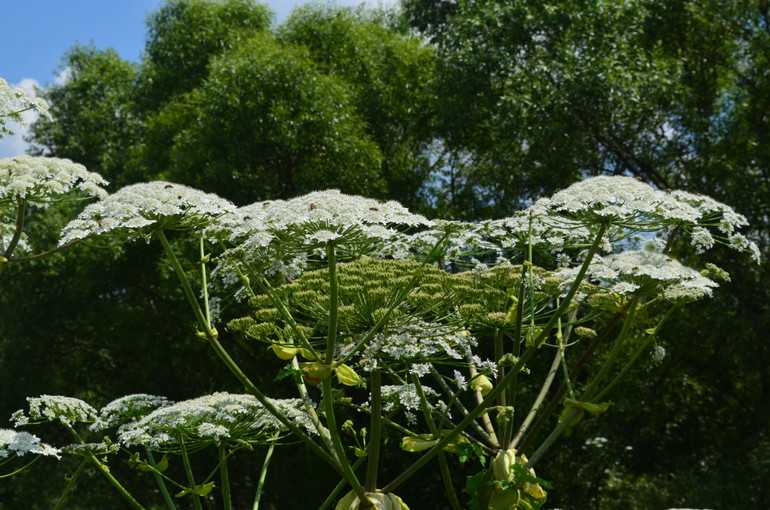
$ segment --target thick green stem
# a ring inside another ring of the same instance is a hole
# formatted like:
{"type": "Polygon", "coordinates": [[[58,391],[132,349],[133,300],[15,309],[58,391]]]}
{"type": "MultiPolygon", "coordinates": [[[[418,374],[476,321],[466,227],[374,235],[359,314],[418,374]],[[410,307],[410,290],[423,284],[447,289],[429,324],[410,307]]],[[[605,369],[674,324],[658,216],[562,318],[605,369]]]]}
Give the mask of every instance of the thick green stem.
{"type": "MultiPolygon", "coordinates": [[[[327,423],[338,462],[342,469],[342,475],[352,487],[362,504],[362,508],[368,508],[366,492],[351,467],[343,446],[336,420],[332,382],[332,376],[330,372],[323,380],[323,398],[327,423]]],[[[335,247],[333,242],[328,242],[327,247],[327,255],[329,282],[329,310],[326,355],[326,362],[329,366],[333,366],[336,347],[338,320],[338,306],[339,308],[337,269],[335,247]]]]}
{"type": "Polygon", "coordinates": [[[14,233],[8,245],[5,250],[4,255],[6,259],[10,257],[20,240],[23,230],[26,211],[26,201],[22,198],[17,198],[17,213],[14,233]]]}
{"type": "Polygon", "coordinates": [[[236,378],[240,381],[246,391],[254,395],[263,406],[290,431],[304,442],[310,449],[338,472],[341,472],[341,468],[335,459],[325,451],[302,430],[282,413],[276,407],[257,387],[230,356],[219,341],[216,332],[208,325],[204,314],[181,265],[163,230],[158,230],[157,234],[174,268],[188,302],[192,309],[199,327],[203,329],[206,338],[215,353],[236,378]]]}
{"type": "MultiPolygon", "coordinates": [[[[446,456],[442,450],[438,455],[439,468],[446,495],[453,510],[462,510],[453,482],[446,456]]],[[[413,382],[421,403],[422,410],[429,429],[434,438],[439,438],[439,431],[433,419],[431,408],[418,377],[412,376],[413,382]]]]}
{"type": "Polygon", "coordinates": [[[467,428],[471,422],[484,413],[487,408],[495,402],[500,392],[511,383],[515,376],[536,352],[538,347],[555,323],[557,319],[565,313],[576,293],[583,279],[607,229],[608,225],[604,224],[599,229],[592,245],[573,283],[564,300],[551,317],[541,333],[526,351],[508,374],[489,392],[484,400],[478,405],[434,446],[391,482],[382,489],[386,492],[391,492],[407,480],[439,453],[448,444],[456,438],[458,434],[467,428]]]}
{"type": "Polygon", "coordinates": [[[543,402],[549,391],[562,360],[562,350],[557,350],[544,382],[524,421],[513,439],[509,444],[508,448],[515,448],[519,443],[531,424],[541,407],[543,402]]]}
{"type": "MultiPolygon", "coordinates": [[[[153,476],[160,491],[168,510],[176,510],[175,504],[169,492],[163,477],[155,471],[153,471],[153,476]]],[[[146,452],[150,466],[157,469],[157,465],[152,450],[146,449],[146,452]]]]}
{"type": "MultiPolygon", "coordinates": [[[[183,464],[187,480],[191,488],[197,487],[189,457],[183,440],[181,440],[182,450],[182,456],[183,464]]],[[[202,505],[199,496],[193,493],[191,496],[193,499],[193,503],[195,510],[202,510],[202,505]]]]}
{"type": "Polygon", "coordinates": [[[366,473],[366,491],[371,492],[377,490],[377,482],[382,436],[382,395],[381,390],[382,378],[380,370],[376,369],[371,373],[371,383],[370,387],[371,399],[370,431],[369,440],[367,472],[366,473]]]}
{"type": "Polygon", "coordinates": [[[275,441],[272,441],[266,453],[260,472],[256,494],[252,510],[259,510],[260,504],[264,490],[269,466],[275,447],[275,441]]]}
{"type": "MultiPolygon", "coordinates": [[[[332,442],[334,447],[342,469],[342,475],[356,493],[360,501],[364,502],[368,501],[364,488],[359,481],[348,460],[339,434],[339,430],[336,420],[332,385],[331,376],[323,378],[323,387],[324,395],[323,399],[326,418],[331,435],[332,442]]],[[[362,508],[367,508],[363,505],[362,508]]]]}
{"type": "Polygon", "coordinates": [[[222,501],[224,510],[232,510],[232,502],[230,480],[228,462],[228,456],[224,445],[220,445],[219,450],[219,465],[222,501]]]}

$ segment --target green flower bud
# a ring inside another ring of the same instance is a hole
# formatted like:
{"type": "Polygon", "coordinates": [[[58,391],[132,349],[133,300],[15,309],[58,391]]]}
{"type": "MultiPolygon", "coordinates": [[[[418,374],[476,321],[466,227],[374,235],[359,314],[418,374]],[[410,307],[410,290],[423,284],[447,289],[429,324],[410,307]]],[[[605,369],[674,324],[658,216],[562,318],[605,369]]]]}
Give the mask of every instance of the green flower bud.
{"type": "Polygon", "coordinates": [[[439,442],[438,440],[433,438],[432,434],[423,434],[416,436],[404,436],[401,441],[401,449],[405,451],[414,453],[423,451],[429,449],[439,442]]]}
{"type": "Polygon", "coordinates": [[[297,355],[300,349],[291,345],[274,343],[270,346],[274,353],[279,359],[287,361],[292,359],[293,357],[297,355]]]}
{"type": "Polygon", "coordinates": [[[330,376],[332,372],[332,368],[331,365],[319,362],[304,362],[300,363],[300,367],[306,379],[312,383],[320,383],[325,378],[330,376]]]}
{"type": "MultiPolygon", "coordinates": [[[[378,492],[367,492],[366,496],[371,504],[370,508],[374,510],[409,510],[409,508],[400,497],[394,494],[378,492]]],[[[350,491],[336,505],[335,510],[358,510],[363,508],[360,501],[354,491],[350,491]]]]}
{"type": "Polygon", "coordinates": [[[597,338],[597,333],[594,329],[582,326],[579,326],[574,329],[576,336],[583,338],[597,338]]]}
{"type": "Polygon", "coordinates": [[[345,364],[340,364],[335,367],[334,371],[339,383],[346,386],[357,387],[365,386],[365,382],[352,368],[345,364]]]}
{"type": "Polygon", "coordinates": [[[505,450],[500,450],[493,459],[491,464],[492,474],[496,480],[507,481],[512,480],[513,476],[513,471],[512,467],[516,461],[516,450],[512,448],[505,450]]]}
{"type": "Polygon", "coordinates": [[[485,396],[491,391],[493,387],[492,383],[487,376],[482,374],[473,378],[470,383],[471,388],[475,391],[480,391],[483,396],[485,396]]]}

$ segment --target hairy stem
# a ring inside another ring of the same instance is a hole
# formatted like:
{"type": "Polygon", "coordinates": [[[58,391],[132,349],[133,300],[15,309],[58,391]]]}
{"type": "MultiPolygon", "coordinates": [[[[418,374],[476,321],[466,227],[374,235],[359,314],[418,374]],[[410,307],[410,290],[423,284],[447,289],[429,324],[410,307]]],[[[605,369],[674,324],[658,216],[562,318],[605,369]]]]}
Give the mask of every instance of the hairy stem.
{"type": "Polygon", "coordinates": [[[26,201],[22,198],[18,197],[17,200],[16,220],[14,233],[5,250],[4,255],[5,258],[10,258],[21,238],[23,230],[26,211],[26,201]]]}
{"type": "MultiPolygon", "coordinates": [[[[182,446],[182,456],[183,464],[187,480],[191,487],[192,488],[197,487],[189,457],[183,440],[180,437],[180,442],[182,446]]],[[[199,496],[195,494],[191,494],[193,499],[193,503],[195,510],[202,510],[202,505],[199,496]]]]}
{"type": "Polygon", "coordinates": [[[220,445],[219,450],[219,465],[222,501],[224,510],[232,510],[232,502],[230,480],[228,462],[228,456],[224,445],[220,445]]]}

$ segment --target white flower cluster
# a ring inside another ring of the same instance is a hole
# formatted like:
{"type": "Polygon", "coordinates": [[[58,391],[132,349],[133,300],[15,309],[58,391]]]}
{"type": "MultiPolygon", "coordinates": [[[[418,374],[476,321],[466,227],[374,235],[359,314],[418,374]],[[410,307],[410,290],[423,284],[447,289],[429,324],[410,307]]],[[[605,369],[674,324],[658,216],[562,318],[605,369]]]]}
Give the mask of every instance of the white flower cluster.
{"type": "MultiPolygon", "coordinates": [[[[711,296],[712,290],[719,285],[695,270],[662,253],[646,250],[633,250],[607,256],[596,256],[589,267],[588,277],[597,280],[603,285],[620,294],[632,293],[642,287],[654,286],[657,291],[662,292],[663,297],[671,301],[681,300],[692,301],[711,296]]],[[[573,281],[578,269],[562,269],[557,274],[567,282],[573,281]]]]}
{"type": "Polygon", "coordinates": [[[128,185],[98,202],[91,204],[64,228],[60,241],[61,246],[76,240],[117,231],[124,233],[130,239],[146,235],[149,228],[158,227],[168,229],[201,229],[211,224],[224,214],[235,211],[235,206],[223,198],[182,185],[160,181],[128,185]]]}
{"type": "Polygon", "coordinates": [[[63,396],[42,395],[38,397],[26,397],[30,408],[26,414],[23,410],[16,411],[11,417],[11,421],[17,426],[46,422],[52,422],[57,421],[66,425],[71,425],[77,423],[93,423],[97,417],[97,410],[81,399],[63,396]]]}
{"type": "MultiPolygon", "coordinates": [[[[364,347],[358,362],[365,370],[370,371],[383,365],[396,364],[409,364],[416,361],[450,359],[460,361],[464,359],[465,353],[477,345],[477,340],[467,331],[435,323],[426,322],[419,319],[415,319],[392,330],[376,335],[369,344],[364,347]]],[[[341,350],[343,355],[347,354],[346,350],[351,348],[351,345],[344,345],[341,350]]]]}
{"type": "Polygon", "coordinates": [[[681,227],[690,234],[697,252],[701,252],[713,246],[715,241],[709,228],[714,228],[724,244],[740,252],[748,252],[758,263],[759,251],[756,245],[736,230],[748,224],[747,219],[728,206],[709,197],[682,191],[665,192],[654,188],[634,178],[622,176],[599,176],[580,181],[558,192],[551,197],[538,200],[534,207],[544,211],[551,216],[560,216],[573,221],[588,224],[607,222],[618,227],[634,230],[653,231],[673,227],[681,227]]]}
{"type": "MultiPolygon", "coordinates": [[[[120,441],[127,446],[142,446],[161,451],[180,451],[183,443],[185,448],[196,450],[212,444],[219,444],[223,442],[242,443],[256,443],[265,442],[284,432],[285,428],[277,419],[264,408],[254,396],[246,394],[232,394],[220,392],[158,408],[134,422],[122,426],[118,432],[120,441]]],[[[314,430],[312,423],[302,409],[302,402],[298,399],[270,400],[286,416],[308,431],[314,430]]]]}
{"type": "Polygon", "coordinates": [[[101,198],[107,195],[103,187],[108,184],[99,174],[89,171],[82,165],[73,162],[67,159],[23,155],[7,158],[0,158],[0,200],[13,200],[20,198],[37,204],[46,202],[54,197],[74,191],[79,191],[93,197],[101,198]]]}
{"type": "Polygon", "coordinates": [[[29,433],[6,429],[0,429],[0,461],[14,455],[18,457],[24,456],[28,454],[36,455],[60,457],[60,450],[42,442],[39,438],[29,433]]]}
{"type": "MultiPolygon", "coordinates": [[[[413,425],[417,423],[417,417],[415,413],[421,410],[421,401],[415,385],[413,384],[403,384],[401,385],[386,385],[382,386],[383,411],[387,413],[393,412],[397,410],[402,411],[408,423],[413,425]]],[[[441,414],[446,416],[451,417],[449,407],[446,403],[439,398],[439,393],[429,386],[422,385],[423,392],[431,407],[441,414]]]]}
{"type": "Polygon", "coordinates": [[[13,87],[4,79],[0,77],[0,134],[8,131],[5,127],[5,118],[9,118],[13,120],[19,120],[23,112],[30,110],[35,110],[40,114],[50,118],[49,107],[47,102],[41,98],[33,97],[29,95],[21,88],[13,87]]]}
{"type": "Polygon", "coordinates": [[[164,397],[145,394],[134,394],[125,396],[112,401],[100,409],[97,419],[91,426],[91,430],[100,431],[119,426],[134,421],[159,408],[167,406],[173,403],[164,397]]]}
{"type": "Polygon", "coordinates": [[[274,237],[274,233],[290,230],[302,234],[304,244],[315,245],[334,240],[342,241],[346,238],[352,238],[358,241],[365,239],[388,240],[396,235],[397,231],[389,227],[427,227],[433,223],[422,216],[412,213],[396,201],[382,202],[374,199],[353,195],[346,195],[337,190],[327,190],[314,192],[288,200],[262,201],[240,208],[232,214],[223,217],[217,229],[228,231],[231,240],[241,239],[245,236],[249,237],[246,243],[266,247],[274,237]]]}

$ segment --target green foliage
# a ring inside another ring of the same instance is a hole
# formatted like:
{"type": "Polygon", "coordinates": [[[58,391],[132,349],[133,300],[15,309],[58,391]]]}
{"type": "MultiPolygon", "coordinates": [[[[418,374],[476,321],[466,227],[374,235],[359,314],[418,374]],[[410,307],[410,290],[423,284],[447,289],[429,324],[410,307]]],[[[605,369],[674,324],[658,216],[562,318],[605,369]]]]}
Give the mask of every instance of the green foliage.
{"type": "Polygon", "coordinates": [[[268,8],[252,0],[209,1],[205,0],[170,0],[148,20],[149,35],[139,85],[138,101],[142,108],[153,110],[160,108],[174,96],[188,92],[199,85],[207,76],[209,62],[215,57],[237,46],[255,33],[267,31],[270,26],[272,15],[268,8]]]}
{"type": "MultiPolygon", "coordinates": [[[[378,148],[369,138],[343,82],[319,72],[303,50],[280,45],[269,36],[258,35],[211,63],[210,74],[201,87],[171,104],[155,121],[164,133],[173,132],[168,173],[171,178],[209,189],[240,202],[276,197],[287,197],[328,186],[355,193],[377,193],[380,181],[380,154],[378,148]]],[[[150,130],[157,128],[151,121],[150,130]]]]}
{"type": "Polygon", "coordinates": [[[367,124],[367,129],[383,153],[383,171],[387,184],[387,195],[407,206],[416,206],[419,198],[414,191],[420,188],[427,177],[431,166],[431,144],[435,138],[434,115],[435,103],[434,82],[436,59],[433,49],[426,46],[416,37],[406,37],[385,26],[376,19],[344,10],[313,7],[305,7],[295,10],[279,32],[280,39],[288,43],[306,47],[322,72],[338,76],[346,81],[353,96],[357,108],[367,124]]]}
{"type": "Polygon", "coordinates": [[[45,94],[51,105],[52,119],[42,117],[33,125],[32,138],[39,151],[53,150],[58,157],[71,159],[100,174],[111,182],[122,184],[136,178],[131,172],[131,145],[138,135],[141,124],[134,114],[132,104],[133,85],[137,75],[135,66],[125,61],[113,50],[99,50],[90,47],[76,46],[64,56],[61,68],[67,81],[49,88],[45,94]]]}

